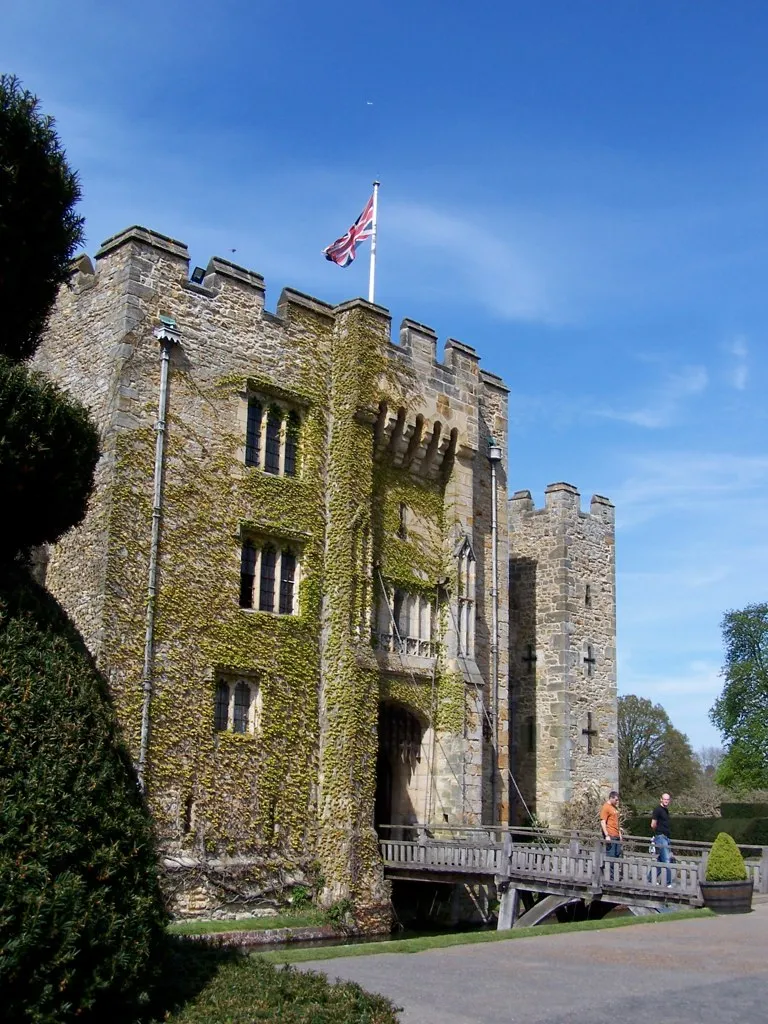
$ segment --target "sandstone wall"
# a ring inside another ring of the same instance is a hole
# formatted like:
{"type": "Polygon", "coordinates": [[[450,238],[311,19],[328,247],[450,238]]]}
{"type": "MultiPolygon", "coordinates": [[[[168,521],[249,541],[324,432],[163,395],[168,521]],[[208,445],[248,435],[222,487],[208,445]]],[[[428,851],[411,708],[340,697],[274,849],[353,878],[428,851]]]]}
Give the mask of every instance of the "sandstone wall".
{"type": "MultiPolygon", "coordinates": [[[[517,492],[509,502],[510,534],[510,686],[514,710],[513,769],[529,808],[544,820],[556,825],[562,805],[594,782],[606,791],[618,787],[614,508],[607,499],[594,495],[588,514],[581,511],[578,490],[563,483],[547,487],[545,508],[535,510],[529,491],[517,492]]],[[[525,819],[525,807],[517,806],[516,818],[525,819]]]]}

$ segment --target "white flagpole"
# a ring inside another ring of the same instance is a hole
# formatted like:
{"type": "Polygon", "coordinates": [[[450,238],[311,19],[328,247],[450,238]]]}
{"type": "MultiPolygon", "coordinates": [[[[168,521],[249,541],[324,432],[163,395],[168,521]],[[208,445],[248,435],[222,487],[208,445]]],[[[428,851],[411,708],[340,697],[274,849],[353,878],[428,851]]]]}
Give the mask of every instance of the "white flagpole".
{"type": "Polygon", "coordinates": [[[375,288],[375,272],[377,237],[378,190],[380,185],[380,181],[373,181],[373,196],[372,227],[370,257],[369,282],[368,301],[374,304],[375,288]]]}

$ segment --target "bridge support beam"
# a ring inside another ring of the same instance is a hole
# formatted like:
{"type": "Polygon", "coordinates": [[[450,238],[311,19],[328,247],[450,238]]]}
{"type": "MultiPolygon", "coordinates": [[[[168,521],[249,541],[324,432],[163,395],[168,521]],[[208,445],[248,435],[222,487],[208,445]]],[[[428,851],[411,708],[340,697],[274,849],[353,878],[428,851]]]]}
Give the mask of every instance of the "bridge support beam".
{"type": "Polygon", "coordinates": [[[548,916],[560,908],[574,902],[578,902],[580,898],[551,894],[535,903],[533,907],[515,921],[512,927],[527,927],[537,925],[548,916]]]}
{"type": "Polygon", "coordinates": [[[498,916],[497,930],[509,930],[513,928],[517,917],[520,900],[520,891],[515,887],[507,886],[501,894],[498,916]]]}

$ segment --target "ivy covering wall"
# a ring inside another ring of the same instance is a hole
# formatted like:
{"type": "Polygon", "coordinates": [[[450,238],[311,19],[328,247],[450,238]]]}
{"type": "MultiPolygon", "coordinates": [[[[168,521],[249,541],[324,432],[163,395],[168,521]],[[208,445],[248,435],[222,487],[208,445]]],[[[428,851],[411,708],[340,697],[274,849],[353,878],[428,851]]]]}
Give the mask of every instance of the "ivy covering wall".
{"type": "MultiPolygon", "coordinates": [[[[383,676],[373,653],[369,630],[381,574],[387,584],[433,597],[452,571],[442,482],[424,482],[385,460],[374,462],[372,426],[365,413],[383,400],[405,404],[415,384],[387,354],[387,323],[359,303],[330,316],[292,311],[291,341],[296,347],[290,379],[277,380],[255,373],[234,373],[205,383],[181,358],[172,363],[166,456],[149,753],[149,795],[165,850],[204,859],[246,858],[249,883],[270,886],[300,875],[314,879],[327,902],[350,898],[358,908],[385,906],[387,899],[373,824],[379,702],[386,699],[404,704],[441,730],[461,735],[465,716],[464,679],[440,660],[431,686],[402,675],[383,676]],[[300,551],[299,615],[275,615],[238,607],[242,530],[292,543],[300,551]],[[249,393],[286,400],[300,411],[299,472],[285,479],[243,465],[243,408],[249,393]],[[260,727],[253,735],[213,731],[216,672],[245,672],[261,689],[260,727]],[[404,539],[396,535],[400,504],[411,509],[419,529],[404,539]]],[[[119,432],[115,442],[103,656],[131,743],[138,747],[152,476],[155,436],[152,425],[119,432]]],[[[137,352],[135,372],[152,372],[152,353],[137,352]]],[[[148,405],[143,422],[155,419],[148,405]]]]}

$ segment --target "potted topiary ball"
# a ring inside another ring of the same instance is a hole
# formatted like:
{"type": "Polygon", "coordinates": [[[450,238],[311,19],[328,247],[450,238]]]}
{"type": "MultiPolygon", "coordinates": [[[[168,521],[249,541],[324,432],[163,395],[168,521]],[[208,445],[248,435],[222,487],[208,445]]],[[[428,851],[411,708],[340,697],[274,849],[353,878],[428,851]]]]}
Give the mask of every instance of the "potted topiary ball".
{"type": "Polygon", "coordinates": [[[753,887],[753,880],[748,877],[745,863],[740,851],[734,840],[729,834],[722,832],[717,835],[709,854],[706,867],[705,879],[700,884],[704,905],[719,913],[745,913],[751,910],[753,887]]]}

